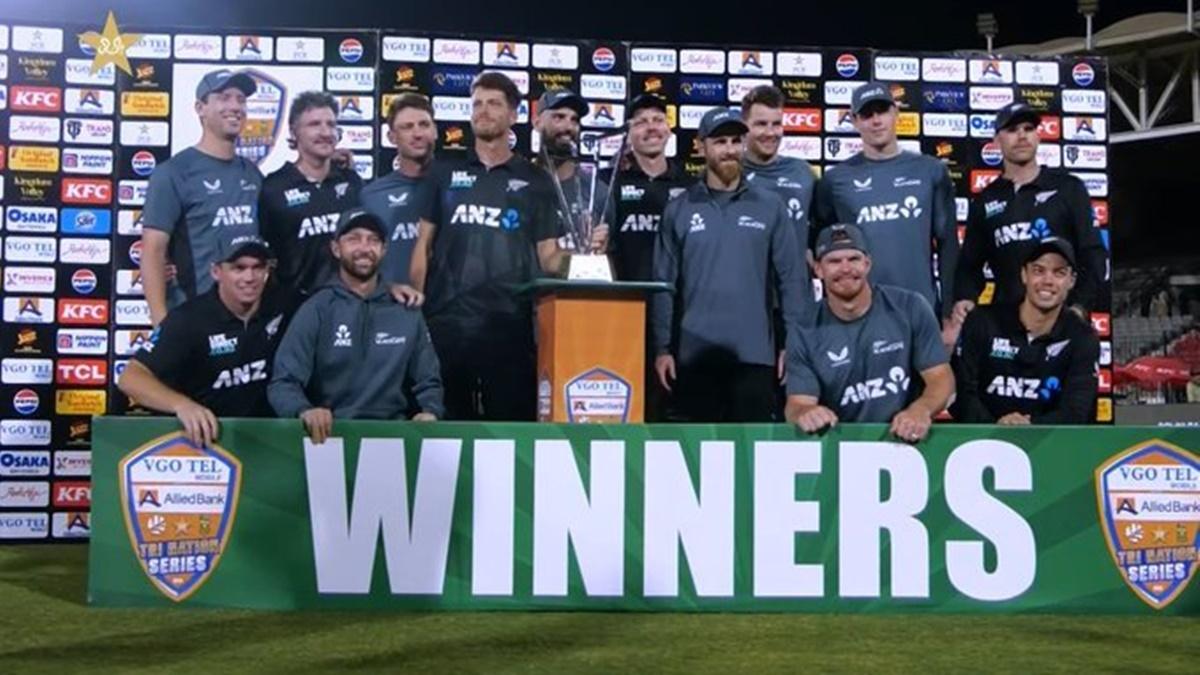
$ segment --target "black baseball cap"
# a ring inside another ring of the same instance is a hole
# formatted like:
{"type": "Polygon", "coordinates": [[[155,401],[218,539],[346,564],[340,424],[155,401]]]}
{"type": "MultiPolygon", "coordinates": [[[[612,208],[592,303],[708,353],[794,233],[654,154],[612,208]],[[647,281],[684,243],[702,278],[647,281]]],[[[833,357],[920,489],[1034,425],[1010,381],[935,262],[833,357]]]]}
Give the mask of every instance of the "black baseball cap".
{"type": "Polygon", "coordinates": [[[1020,102],[1013,102],[998,110],[995,116],[995,123],[994,127],[997,132],[1024,121],[1032,122],[1035,126],[1040,124],[1042,118],[1040,113],[1026,103],[1020,102]]]}
{"type": "Polygon", "coordinates": [[[587,115],[589,111],[589,105],[579,96],[569,89],[562,88],[545,91],[539,99],[537,108],[538,112],[567,107],[575,111],[581,118],[587,115]]]}
{"type": "Polygon", "coordinates": [[[884,83],[876,82],[870,82],[857,87],[852,94],[851,109],[854,114],[860,114],[865,105],[875,102],[884,102],[890,106],[896,104],[889,85],[884,83]]]}
{"type": "Polygon", "coordinates": [[[859,227],[852,224],[835,224],[821,230],[818,234],[815,249],[815,258],[819,260],[829,253],[839,250],[857,250],[867,255],[870,254],[867,245],[865,236],[859,227]]]}
{"type": "Polygon", "coordinates": [[[387,236],[385,225],[378,216],[360,207],[355,207],[342,212],[339,217],[335,234],[335,238],[339,238],[353,229],[362,228],[375,232],[381,239],[386,240],[387,236]]]}
{"type": "Polygon", "coordinates": [[[699,138],[704,139],[712,137],[722,130],[730,131],[737,135],[748,133],[749,129],[738,111],[727,108],[718,107],[709,110],[703,115],[699,127],[699,138]]]}
{"type": "Polygon", "coordinates": [[[205,74],[197,85],[196,92],[196,99],[199,100],[211,93],[219,92],[231,87],[236,87],[248,97],[254,94],[257,90],[257,84],[251,76],[241,71],[235,72],[228,69],[218,69],[205,74]]]}
{"type": "Polygon", "coordinates": [[[232,262],[243,256],[253,256],[265,260],[271,260],[275,257],[268,243],[257,234],[236,228],[222,228],[221,234],[218,240],[217,261],[227,263],[232,262]]]}
{"type": "Polygon", "coordinates": [[[1041,239],[1034,248],[1032,248],[1022,264],[1027,264],[1039,258],[1046,253],[1056,253],[1062,256],[1068,263],[1073,270],[1076,266],[1075,253],[1072,245],[1066,239],[1056,236],[1052,236],[1041,239]]]}
{"type": "Polygon", "coordinates": [[[649,93],[642,93],[632,99],[629,106],[628,116],[632,117],[642,109],[653,108],[665,113],[667,112],[667,102],[663,97],[657,94],[649,93]]]}

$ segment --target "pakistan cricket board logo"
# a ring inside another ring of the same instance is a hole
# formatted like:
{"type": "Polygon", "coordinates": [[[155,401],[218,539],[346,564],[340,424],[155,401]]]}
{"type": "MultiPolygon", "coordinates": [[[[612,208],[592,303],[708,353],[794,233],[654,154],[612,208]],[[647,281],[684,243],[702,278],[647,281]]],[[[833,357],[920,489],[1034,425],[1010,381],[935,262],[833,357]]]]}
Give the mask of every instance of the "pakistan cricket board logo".
{"type": "Polygon", "coordinates": [[[1138,598],[1155,609],[1166,608],[1184,591],[1196,572],[1200,523],[1200,457],[1172,444],[1156,439],[1130,448],[1111,458],[1096,470],[1096,488],[1102,528],[1110,550],[1123,578],[1138,598]]]}
{"type": "Polygon", "coordinates": [[[284,84],[275,78],[256,69],[246,69],[245,73],[255,80],[258,90],[246,100],[246,124],[236,142],[236,153],[259,166],[266,159],[276,142],[281,129],[284,103],[287,97],[287,90],[284,84]]]}
{"type": "Polygon", "coordinates": [[[126,456],[119,464],[121,505],[133,549],[145,573],[156,588],[172,601],[181,602],[194,594],[211,576],[222,556],[234,524],[242,476],[241,461],[219,446],[196,447],[181,433],[177,432],[151,441],[126,456]]]}

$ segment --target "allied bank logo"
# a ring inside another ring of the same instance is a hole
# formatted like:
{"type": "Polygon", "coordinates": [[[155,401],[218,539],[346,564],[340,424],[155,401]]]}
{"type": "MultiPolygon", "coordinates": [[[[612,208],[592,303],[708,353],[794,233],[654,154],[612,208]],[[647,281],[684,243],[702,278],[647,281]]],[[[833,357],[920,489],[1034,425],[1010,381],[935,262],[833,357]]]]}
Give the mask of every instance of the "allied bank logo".
{"type": "Polygon", "coordinates": [[[1200,536],[1200,457],[1175,445],[1155,439],[1130,448],[1111,458],[1096,470],[1096,488],[1102,528],[1110,550],[1124,580],[1138,598],[1155,609],[1167,608],[1186,588],[1197,570],[1200,536]]]}
{"type": "Polygon", "coordinates": [[[211,576],[222,556],[234,525],[242,476],[241,461],[219,446],[195,447],[180,431],[153,440],[127,455],[119,464],[121,507],[135,554],[153,585],[172,601],[181,602],[196,592],[211,576]]]}
{"type": "Polygon", "coordinates": [[[284,84],[274,77],[256,69],[246,69],[244,72],[253,78],[257,85],[257,91],[247,99],[245,125],[236,143],[236,153],[259,166],[269,154],[275,145],[282,127],[283,108],[287,97],[287,90],[284,84]]]}
{"type": "Polygon", "coordinates": [[[568,382],[565,388],[568,421],[572,423],[627,423],[632,389],[627,381],[616,374],[602,368],[594,368],[581,374],[568,382]]]}

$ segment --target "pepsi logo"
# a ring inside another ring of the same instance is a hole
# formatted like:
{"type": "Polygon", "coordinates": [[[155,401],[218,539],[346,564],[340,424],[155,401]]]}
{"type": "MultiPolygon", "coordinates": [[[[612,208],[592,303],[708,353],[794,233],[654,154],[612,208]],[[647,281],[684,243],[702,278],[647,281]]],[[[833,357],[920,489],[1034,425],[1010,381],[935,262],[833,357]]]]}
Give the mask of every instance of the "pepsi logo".
{"type": "Polygon", "coordinates": [[[601,72],[608,72],[612,70],[616,62],[616,56],[612,50],[606,47],[600,47],[593,52],[592,59],[593,64],[596,69],[601,72]]]}
{"type": "Polygon", "coordinates": [[[1080,86],[1088,86],[1095,80],[1095,72],[1091,65],[1087,63],[1078,63],[1072,69],[1072,77],[1076,84],[1080,86]]]}
{"type": "Polygon", "coordinates": [[[982,147],[980,153],[982,161],[989,166],[997,166],[1001,164],[1003,160],[1002,152],[998,144],[994,142],[989,142],[982,147]]]}
{"type": "Polygon", "coordinates": [[[839,75],[847,78],[852,77],[858,73],[859,69],[859,60],[852,54],[847,53],[841,55],[836,59],[835,64],[836,69],[839,75]]]}
{"type": "Polygon", "coordinates": [[[363,44],[358,40],[354,38],[347,38],[340,43],[339,48],[339,54],[344,62],[349,63],[356,63],[362,58],[364,51],[363,44]]]}
{"type": "Polygon", "coordinates": [[[143,177],[149,176],[156,167],[156,160],[154,156],[150,151],[142,150],[134,154],[131,160],[131,168],[136,175],[143,177]]]}
{"type": "Polygon", "coordinates": [[[18,413],[24,415],[30,415],[37,411],[41,400],[35,391],[26,388],[16,392],[13,399],[13,409],[18,413]]]}
{"type": "Polygon", "coordinates": [[[142,243],[139,239],[130,246],[129,253],[130,260],[136,265],[140,265],[142,254],[142,243]]]}
{"type": "Polygon", "coordinates": [[[89,294],[96,289],[98,281],[96,274],[89,269],[80,269],[73,273],[71,280],[72,287],[77,292],[83,294],[89,294]]]}

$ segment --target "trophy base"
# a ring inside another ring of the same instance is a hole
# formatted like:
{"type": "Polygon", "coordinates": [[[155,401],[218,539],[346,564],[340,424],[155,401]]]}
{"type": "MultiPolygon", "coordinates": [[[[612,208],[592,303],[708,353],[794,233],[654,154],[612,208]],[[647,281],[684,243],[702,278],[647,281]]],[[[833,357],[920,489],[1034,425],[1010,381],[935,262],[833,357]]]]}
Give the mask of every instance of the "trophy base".
{"type": "Polygon", "coordinates": [[[599,254],[571,254],[569,261],[567,279],[582,281],[599,281],[612,282],[613,278],[611,265],[607,256],[599,254]]]}

